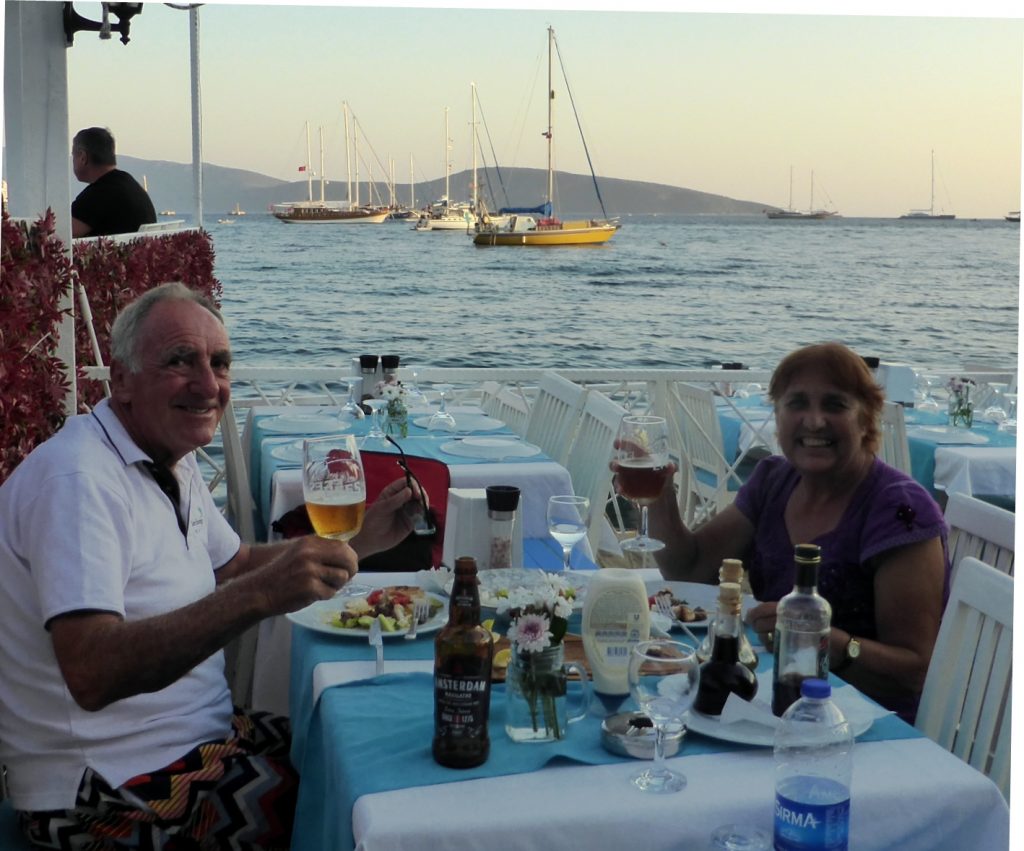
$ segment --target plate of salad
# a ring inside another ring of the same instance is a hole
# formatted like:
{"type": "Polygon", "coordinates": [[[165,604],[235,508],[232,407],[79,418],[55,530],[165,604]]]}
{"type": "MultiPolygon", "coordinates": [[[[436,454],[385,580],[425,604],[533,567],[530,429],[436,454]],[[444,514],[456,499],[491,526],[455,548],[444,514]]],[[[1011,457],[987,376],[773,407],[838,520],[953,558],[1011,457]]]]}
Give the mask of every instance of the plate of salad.
{"type": "Polygon", "coordinates": [[[382,637],[389,638],[405,635],[409,628],[416,599],[426,599],[429,604],[429,612],[426,619],[418,624],[417,635],[439,630],[448,621],[447,603],[445,599],[415,586],[397,585],[375,589],[366,596],[339,596],[316,602],[303,609],[286,615],[289,620],[308,629],[329,635],[367,640],[371,624],[376,620],[380,621],[382,637]]]}

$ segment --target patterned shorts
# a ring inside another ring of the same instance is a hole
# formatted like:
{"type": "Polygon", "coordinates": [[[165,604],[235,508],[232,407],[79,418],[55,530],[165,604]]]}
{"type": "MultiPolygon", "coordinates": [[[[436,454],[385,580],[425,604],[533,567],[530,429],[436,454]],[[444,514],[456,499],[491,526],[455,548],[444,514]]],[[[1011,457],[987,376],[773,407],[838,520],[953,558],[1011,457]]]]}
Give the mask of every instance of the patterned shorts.
{"type": "Polygon", "coordinates": [[[246,714],[236,708],[231,738],[200,745],[165,768],[133,778],[115,790],[97,773],[87,768],[79,788],[75,807],[69,810],[18,812],[20,828],[36,847],[58,851],[221,851],[275,851],[289,848],[299,778],[289,762],[290,730],[288,719],[266,713],[246,714]]]}

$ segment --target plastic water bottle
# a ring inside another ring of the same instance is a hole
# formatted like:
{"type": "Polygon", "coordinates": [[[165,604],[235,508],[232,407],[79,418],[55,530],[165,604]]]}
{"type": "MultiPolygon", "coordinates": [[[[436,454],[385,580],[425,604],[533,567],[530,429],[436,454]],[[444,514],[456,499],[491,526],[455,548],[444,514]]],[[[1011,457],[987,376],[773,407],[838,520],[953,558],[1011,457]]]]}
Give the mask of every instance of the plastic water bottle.
{"type": "Polygon", "coordinates": [[[831,686],[824,680],[809,677],[801,683],[801,697],[786,710],[777,729],[774,742],[775,780],[774,848],[778,851],[844,851],[848,848],[853,736],[844,715],[831,699],[831,686]]]}

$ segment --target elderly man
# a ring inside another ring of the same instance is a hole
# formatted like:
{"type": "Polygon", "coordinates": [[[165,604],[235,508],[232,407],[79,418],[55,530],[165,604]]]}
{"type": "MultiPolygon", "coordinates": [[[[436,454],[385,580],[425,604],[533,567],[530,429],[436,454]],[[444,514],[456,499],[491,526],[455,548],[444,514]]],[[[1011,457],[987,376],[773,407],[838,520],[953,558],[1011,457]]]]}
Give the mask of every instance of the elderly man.
{"type": "Polygon", "coordinates": [[[116,168],[115,141],[110,131],[104,128],[94,127],[81,130],[73,139],[71,155],[74,175],[79,181],[89,184],[75,199],[71,208],[73,237],[96,236],[137,232],[142,224],[155,223],[157,219],[153,204],[146,190],[128,173],[116,168]]]}
{"type": "Polygon", "coordinates": [[[6,764],[8,792],[26,834],[44,848],[288,848],[297,779],[287,759],[288,733],[285,719],[234,713],[224,673],[223,646],[255,622],[332,596],[357,572],[357,555],[388,549],[411,532],[402,507],[414,496],[402,477],[385,488],[351,545],[314,537],[252,547],[241,542],[214,506],[192,452],[211,440],[229,398],[230,346],[220,314],[205,298],[180,284],[167,284],[146,293],[120,313],[112,329],[111,396],[87,415],[72,417],[58,434],[32,452],[0,489],[0,763],[6,764]]]}

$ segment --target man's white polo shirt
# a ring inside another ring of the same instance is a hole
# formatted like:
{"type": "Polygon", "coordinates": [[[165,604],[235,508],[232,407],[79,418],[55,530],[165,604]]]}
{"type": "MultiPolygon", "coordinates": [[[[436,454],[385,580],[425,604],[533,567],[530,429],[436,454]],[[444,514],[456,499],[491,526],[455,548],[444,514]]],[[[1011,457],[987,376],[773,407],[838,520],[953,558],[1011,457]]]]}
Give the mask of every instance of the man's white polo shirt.
{"type": "Polygon", "coordinates": [[[90,766],[115,787],[135,775],[163,767],[201,743],[229,736],[232,705],[225,676],[223,652],[217,652],[166,689],[117,701],[97,712],[85,712],[71,697],[60,673],[46,623],[56,615],[81,610],[111,611],[133,621],[178,609],[215,591],[215,571],[238,552],[240,540],[216,508],[191,453],[173,469],[181,490],[181,508],[187,524],[187,537],[180,531],[173,505],[140,462],[150,460],[132,440],[105,400],[91,414],[71,417],[60,432],[29,455],[0,489],[0,763],[7,764],[9,794],[16,809],[40,810],[72,807],[84,769],[90,766]]]}

